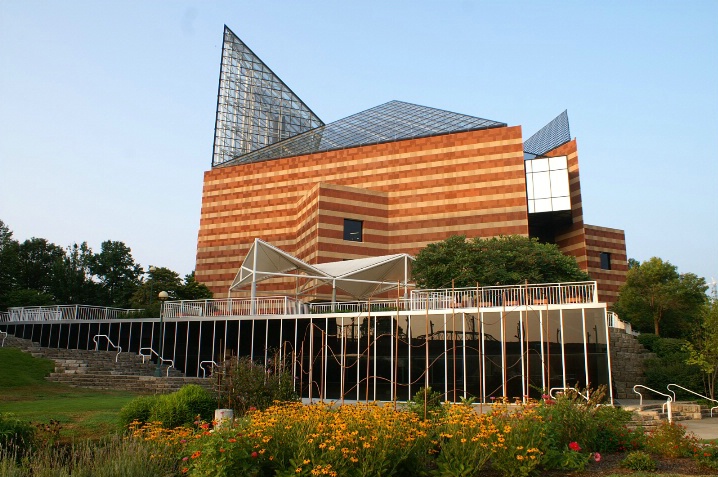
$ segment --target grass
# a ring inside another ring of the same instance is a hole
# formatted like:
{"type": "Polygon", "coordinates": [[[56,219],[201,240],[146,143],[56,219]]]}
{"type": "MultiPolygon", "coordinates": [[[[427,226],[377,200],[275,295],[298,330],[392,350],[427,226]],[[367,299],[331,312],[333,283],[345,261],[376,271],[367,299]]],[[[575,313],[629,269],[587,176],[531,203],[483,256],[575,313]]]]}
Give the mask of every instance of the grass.
{"type": "Polygon", "coordinates": [[[99,439],[118,430],[118,422],[117,418],[120,408],[138,395],[125,391],[109,391],[75,388],[62,384],[46,381],[45,377],[53,371],[55,365],[51,360],[36,358],[15,348],[0,348],[0,412],[9,412],[21,419],[40,424],[47,424],[52,420],[60,423],[60,440],[68,440],[82,438],[99,439]]]}

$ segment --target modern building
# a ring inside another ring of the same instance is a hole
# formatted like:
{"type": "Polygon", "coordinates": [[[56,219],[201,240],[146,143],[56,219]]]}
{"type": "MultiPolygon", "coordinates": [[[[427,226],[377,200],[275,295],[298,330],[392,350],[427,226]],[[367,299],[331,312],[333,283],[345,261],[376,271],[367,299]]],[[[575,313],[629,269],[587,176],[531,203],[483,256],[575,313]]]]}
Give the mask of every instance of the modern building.
{"type": "MultiPolygon", "coordinates": [[[[456,235],[479,237],[518,234],[557,244],[564,253],[572,255],[598,284],[599,300],[612,304],[628,269],[623,231],[584,223],[581,195],[577,142],[571,138],[566,111],[526,140],[520,126],[398,101],[392,101],[326,124],[229,29],[225,27],[219,88],[212,168],[205,173],[196,263],[196,278],[210,287],[217,297],[226,296],[244,257],[257,237],[310,264],[398,254],[417,254],[425,245],[456,235]]],[[[290,279],[273,281],[260,287],[259,293],[292,293],[296,284],[290,279]]],[[[317,290],[318,297],[327,297],[327,287],[317,290]]]]}
{"type": "Polygon", "coordinates": [[[297,393],[309,400],[406,400],[428,385],[453,401],[472,396],[484,404],[501,397],[524,400],[556,387],[612,385],[609,328],[621,325],[607,311],[627,270],[624,234],[619,230],[586,225],[583,218],[576,139],[571,139],[566,112],[524,141],[522,127],[395,100],[325,125],[249,48],[225,26],[212,168],[205,173],[195,276],[214,290],[216,300],[165,302],[161,318],[138,317],[138,311],[71,306],[17,308],[0,315],[0,331],[36,341],[43,346],[73,349],[110,349],[156,357],[191,376],[203,376],[224,359],[246,356],[272,370],[284,369],[293,376],[297,393]],[[557,244],[564,253],[574,256],[594,282],[554,284],[522,284],[455,289],[422,290],[410,288],[411,256],[428,244],[459,234],[478,237],[518,234],[557,244]]]}

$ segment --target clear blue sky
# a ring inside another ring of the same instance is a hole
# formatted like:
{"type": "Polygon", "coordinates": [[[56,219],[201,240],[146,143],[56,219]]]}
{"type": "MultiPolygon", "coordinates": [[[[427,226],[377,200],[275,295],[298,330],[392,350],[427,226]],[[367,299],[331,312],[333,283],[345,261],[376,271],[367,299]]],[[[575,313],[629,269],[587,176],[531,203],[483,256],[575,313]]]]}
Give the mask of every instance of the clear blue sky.
{"type": "Polygon", "coordinates": [[[563,110],[568,109],[572,135],[578,139],[585,222],[626,230],[628,255],[641,261],[656,255],[673,263],[682,271],[718,279],[718,1],[497,2],[471,1],[223,1],[63,1],[1,0],[0,5],[0,215],[19,240],[41,236],[61,246],[86,240],[95,251],[105,239],[125,241],[140,264],[166,266],[184,275],[194,268],[203,173],[210,166],[223,26],[226,22],[326,123],[393,99],[397,99],[523,126],[526,138],[563,110]]]}

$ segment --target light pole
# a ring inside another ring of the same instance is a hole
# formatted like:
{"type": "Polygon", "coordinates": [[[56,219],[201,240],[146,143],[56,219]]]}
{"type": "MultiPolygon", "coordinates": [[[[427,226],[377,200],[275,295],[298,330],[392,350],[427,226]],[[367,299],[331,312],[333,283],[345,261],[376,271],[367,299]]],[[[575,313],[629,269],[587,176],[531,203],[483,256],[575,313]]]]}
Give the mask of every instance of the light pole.
{"type": "Polygon", "coordinates": [[[163,352],[164,333],[163,310],[163,306],[169,295],[166,291],[162,291],[158,293],[158,298],[161,302],[160,313],[160,336],[157,363],[155,371],[155,377],[161,377],[162,373],[161,368],[163,352]]]}
{"type": "Polygon", "coordinates": [[[153,296],[154,294],[153,290],[154,278],[154,272],[156,271],[156,267],[150,265],[148,269],[150,288],[149,306],[150,305],[152,305],[153,296]]]}

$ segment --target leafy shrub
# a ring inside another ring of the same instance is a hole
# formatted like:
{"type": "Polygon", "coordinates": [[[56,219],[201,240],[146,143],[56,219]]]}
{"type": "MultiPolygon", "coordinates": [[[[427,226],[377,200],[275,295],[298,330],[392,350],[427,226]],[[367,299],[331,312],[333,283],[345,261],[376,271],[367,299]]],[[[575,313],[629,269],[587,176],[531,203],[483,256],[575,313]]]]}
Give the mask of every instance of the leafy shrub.
{"type": "Polygon", "coordinates": [[[276,401],[283,402],[298,401],[298,396],[294,390],[294,382],[291,374],[279,358],[279,354],[275,353],[273,359],[269,359],[267,365],[252,361],[249,357],[233,358],[225,361],[216,375],[219,392],[219,401],[221,406],[231,408],[239,415],[245,415],[251,408],[264,409],[270,406],[276,401]]]}
{"type": "Polygon", "coordinates": [[[568,392],[560,395],[554,400],[546,396],[539,410],[545,423],[549,447],[560,453],[572,442],[577,442],[580,446],[588,451],[597,452],[613,452],[628,447],[627,442],[634,436],[626,427],[631,418],[631,413],[615,407],[597,405],[605,400],[606,388],[602,386],[592,392],[587,391],[590,397],[588,401],[575,392],[568,392]]]}
{"type": "Polygon", "coordinates": [[[655,352],[655,343],[662,338],[652,333],[641,333],[637,338],[638,342],[651,352],[655,352]]]}
{"type": "Polygon", "coordinates": [[[713,444],[707,445],[697,449],[694,456],[700,465],[707,467],[711,469],[718,470],[718,442],[714,442],[713,444]]]}
{"type": "Polygon", "coordinates": [[[142,423],[149,422],[152,409],[157,399],[156,396],[139,396],[129,402],[120,409],[119,416],[120,424],[122,428],[127,428],[132,422],[136,421],[142,423]]]}
{"type": "Polygon", "coordinates": [[[406,409],[423,419],[426,418],[428,419],[442,417],[444,414],[444,408],[442,404],[444,395],[437,391],[433,391],[431,387],[426,388],[422,387],[417,392],[406,404],[406,409]]]}
{"type": "MultiPolygon", "coordinates": [[[[656,354],[656,358],[651,358],[644,361],[646,383],[649,387],[659,390],[665,390],[667,385],[672,383],[677,384],[692,390],[699,391],[703,389],[702,375],[699,368],[694,365],[687,365],[686,362],[690,355],[686,348],[686,340],[671,338],[662,338],[652,334],[643,334],[638,337],[640,343],[656,354]]],[[[677,390],[677,395],[681,395],[683,391],[677,390]]],[[[683,397],[691,397],[688,393],[683,397]]]]}
{"type": "Polygon", "coordinates": [[[636,471],[647,471],[651,472],[656,470],[657,467],[655,462],[648,453],[641,451],[632,451],[625,457],[621,463],[621,466],[636,471]]]}
{"type": "Polygon", "coordinates": [[[35,428],[28,422],[22,421],[18,419],[11,414],[7,413],[0,413],[0,451],[4,451],[11,449],[15,452],[22,452],[33,444],[35,435],[35,428]]]}
{"type": "Polygon", "coordinates": [[[671,458],[686,457],[694,455],[697,448],[697,439],[691,434],[686,435],[686,428],[680,424],[664,422],[647,435],[646,448],[650,452],[671,458]]]}
{"type": "Polygon", "coordinates": [[[169,428],[192,424],[199,417],[208,421],[212,419],[216,401],[207,390],[197,385],[185,385],[177,392],[169,394],[154,396],[141,396],[131,401],[120,410],[120,420],[123,426],[127,427],[134,421],[142,423],[160,421],[163,426],[169,428]]]}
{"type": "Polygon", "coordinates": [[[573,450],[569,448],[560,451],[553,449],[549,449],[543,457],[542,462],[543,467],[547,469],[554,469],[566,471],[583,471],[588,463],[592,458],[594,454],[582,452],[579,450],[573,450]]]}

